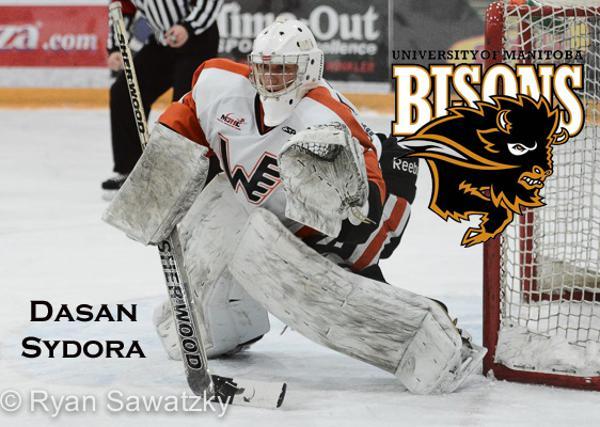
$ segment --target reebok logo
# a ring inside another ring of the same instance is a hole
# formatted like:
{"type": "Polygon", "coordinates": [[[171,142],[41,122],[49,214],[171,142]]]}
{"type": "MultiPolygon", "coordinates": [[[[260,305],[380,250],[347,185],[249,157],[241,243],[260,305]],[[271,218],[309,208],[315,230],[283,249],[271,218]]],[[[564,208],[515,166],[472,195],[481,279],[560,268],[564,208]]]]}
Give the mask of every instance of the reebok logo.
{"type": "Polygon", "coordinates": [[[399,157],[394,157],[392,163],[392,169],[395,170],[406,172],[416,175],[418,174],[418,165],[414,162],[409,161],[406,159],[399,157]]]}

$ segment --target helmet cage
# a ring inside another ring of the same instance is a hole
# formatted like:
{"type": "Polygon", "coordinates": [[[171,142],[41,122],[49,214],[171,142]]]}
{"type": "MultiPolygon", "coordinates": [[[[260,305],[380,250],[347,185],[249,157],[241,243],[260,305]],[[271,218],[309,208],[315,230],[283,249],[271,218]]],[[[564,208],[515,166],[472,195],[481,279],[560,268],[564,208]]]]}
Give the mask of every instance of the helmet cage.
{"type": "Polygon", "coordinates": [[[248,55],[248,62],[251,67],[250,81],[261,97],[270,98],[277,98],[288,94],[302,86],[307,71],[310,58],[309,54],[299,54],[267,55],[252,53],[248,55]],[[277,82],[276,86],[273,82],[277,82]]]}

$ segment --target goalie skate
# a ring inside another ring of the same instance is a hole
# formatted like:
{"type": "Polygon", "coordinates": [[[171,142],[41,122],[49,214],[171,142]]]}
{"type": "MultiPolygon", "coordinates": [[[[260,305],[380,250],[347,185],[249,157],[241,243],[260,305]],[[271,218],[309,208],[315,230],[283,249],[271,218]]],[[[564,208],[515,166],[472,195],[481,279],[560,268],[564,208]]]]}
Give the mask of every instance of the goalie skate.
{"type": "Polygon", "coordinates": [[[452,392],[461,386],[467,378],[481,368],[481,362],[487,353],[487,349],[481,346],[477,346],[471,342],[465,342],[463,337],[463,345],[461,355],[462,362],[460,367],[456,372],[452,381],[446,386],[446,392],[452,392]]]}

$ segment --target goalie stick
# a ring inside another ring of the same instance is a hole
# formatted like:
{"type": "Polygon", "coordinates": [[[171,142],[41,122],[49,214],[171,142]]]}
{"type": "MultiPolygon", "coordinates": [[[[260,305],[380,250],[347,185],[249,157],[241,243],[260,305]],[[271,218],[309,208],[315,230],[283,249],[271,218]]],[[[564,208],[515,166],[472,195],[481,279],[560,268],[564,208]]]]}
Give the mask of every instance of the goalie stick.
{"type": "MultiPolygon", "coordinates": [[[[275,408],[282,405],[287,384],[251,381],[211,375],[207,366],[207,358],[199,328],[192,309],[189,284],[185,270],[179,268],[183,263],[183,252],[176,232],[172,232],[169,238],[158,244],[159,255],[169,294],[169,299],[175,321],[187,382],[193,393],[236,405],[275,408]]],[[[139,88],[120,3],[116,2],[109,5],[109,14],[123,62],[123,67],[141,146],[143,151],[148,143],[148,131],[139,88]]]]}

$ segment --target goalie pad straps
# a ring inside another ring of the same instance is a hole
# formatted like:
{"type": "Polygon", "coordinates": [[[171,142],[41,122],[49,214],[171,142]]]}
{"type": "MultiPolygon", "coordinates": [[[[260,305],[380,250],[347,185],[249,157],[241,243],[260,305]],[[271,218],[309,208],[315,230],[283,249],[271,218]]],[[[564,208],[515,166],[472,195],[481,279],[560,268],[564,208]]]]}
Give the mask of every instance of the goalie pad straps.
{"type": "Polygon", "coordinates": [[[286,197],[286,205],[285,216],[319,231],[328,236],[335,237],[339,235],[343,220],[354,215],[358,217],[356,224],[364,220],[368,211],[368,183],[364,158],[361,145],[350,133],[347,127],[339,122],[306,129],[291,137],[281,150],[278,161],[281,172],[281,178],[286,197]]]}
{"type": "Polygon", "coordinates": [[[151,134],[149,142],[141,157],[126,181],[104,213],[103,220],[123,231],[130,237],[144,244],[155,244],[167,238],[174,227],[188,210],[205,183],[209,166],[206,147],[199,145],[161,124],[156,124],[151,134]]]}
{"type": "Polygon", "coordinates": [[[445,311],[436,303],[424,297],[391,285],[356,275],[340,267],[310,249],[286,229],[273,214],[263,209],[257,209],[250,217],[244,233],[229,265],[232,274],[251,296],[264,305],[266,309],[293,329],[316,342],[395,374],[411,392],[422,394],[450,392],[472,371],[462,369],[462,343],[459,333],[445,311]]]}

